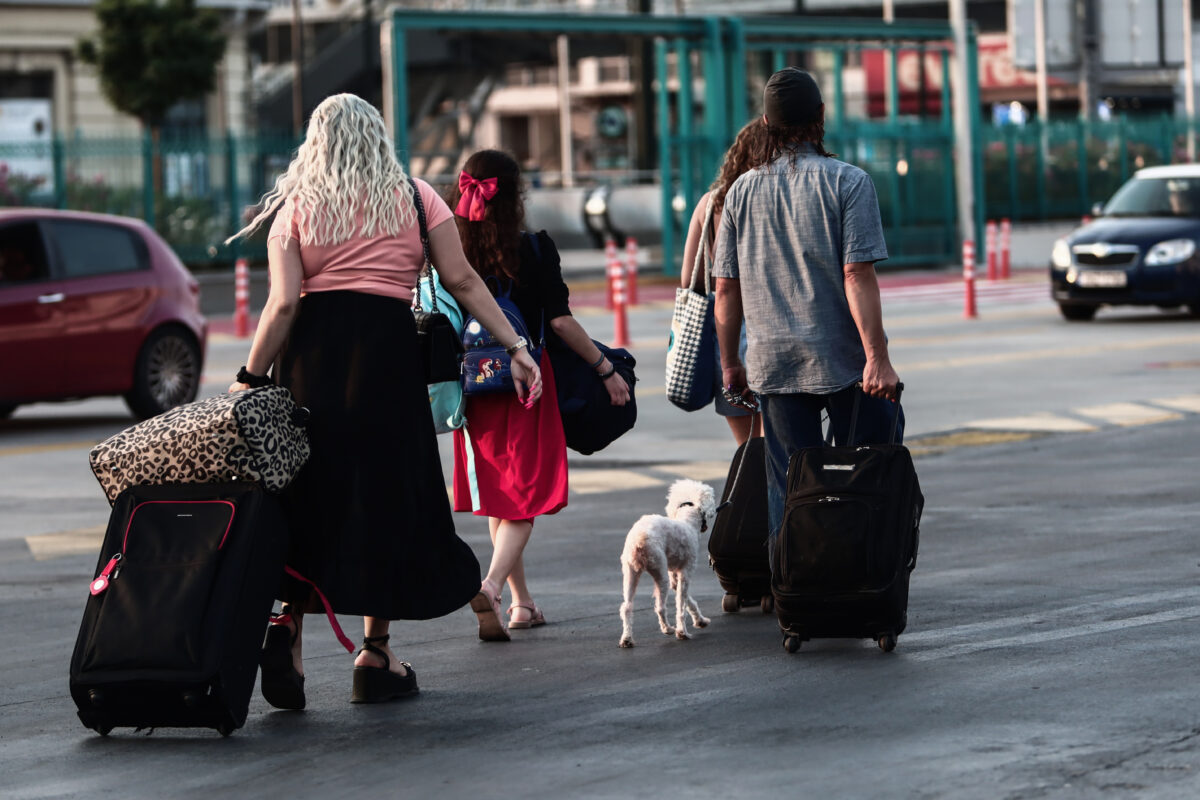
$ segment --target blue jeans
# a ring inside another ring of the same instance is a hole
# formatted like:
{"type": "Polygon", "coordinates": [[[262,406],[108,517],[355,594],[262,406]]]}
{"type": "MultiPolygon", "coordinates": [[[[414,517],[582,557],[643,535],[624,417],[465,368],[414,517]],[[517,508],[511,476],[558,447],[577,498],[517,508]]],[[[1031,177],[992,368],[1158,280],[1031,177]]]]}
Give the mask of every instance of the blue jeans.
{"type": "Polygon", "coordinates": [[[888,442],[894,415],[900,413],[895,443],[901,443],[903,439],[904,418],[902,408],[898,410],[889,400],[862,395],[854,442],[847,442],[854,406],[855,395],[861,393],[856,385],[829,395],[798,394],[760,395],[765,442],[769,537],[767,550],[774,570],[775,543],[782,527],[788,466],[791,455],[803,448],[819,446],[825,441],[821,425],[822,411],[828,411],[835,444],[883,444],[888,442]]]}

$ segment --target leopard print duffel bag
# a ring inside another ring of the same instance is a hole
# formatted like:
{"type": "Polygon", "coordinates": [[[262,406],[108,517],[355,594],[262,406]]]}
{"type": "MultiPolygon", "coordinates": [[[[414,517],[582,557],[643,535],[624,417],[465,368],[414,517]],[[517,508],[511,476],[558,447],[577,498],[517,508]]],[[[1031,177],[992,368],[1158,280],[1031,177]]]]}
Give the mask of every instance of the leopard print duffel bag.
{"type": "Polygon", "coordinates": [[[288,389],[273,385],[225,394],[183,405],[131,427],[97,445],[90,453],[91,468],[111,503],[130,485],[178,483],[208,483],[244,480],[259,482],[267,491],[278,492],[287,487],[311,454],[305,428],[309,411],[297,406],[288,389]]]}

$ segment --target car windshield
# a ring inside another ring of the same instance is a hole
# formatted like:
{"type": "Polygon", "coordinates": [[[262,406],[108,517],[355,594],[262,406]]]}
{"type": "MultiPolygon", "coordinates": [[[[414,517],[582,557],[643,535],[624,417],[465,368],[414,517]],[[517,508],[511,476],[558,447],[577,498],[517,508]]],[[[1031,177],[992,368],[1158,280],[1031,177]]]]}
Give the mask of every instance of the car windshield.
{"type": "Polygon", "coordinates": [[[1192,217],[1200,216],[1200,177],[1177,177],[1173,178],[1134,178],[1121,187],[1103,210],[1106,216],[1159,216],[1192,217]]]}

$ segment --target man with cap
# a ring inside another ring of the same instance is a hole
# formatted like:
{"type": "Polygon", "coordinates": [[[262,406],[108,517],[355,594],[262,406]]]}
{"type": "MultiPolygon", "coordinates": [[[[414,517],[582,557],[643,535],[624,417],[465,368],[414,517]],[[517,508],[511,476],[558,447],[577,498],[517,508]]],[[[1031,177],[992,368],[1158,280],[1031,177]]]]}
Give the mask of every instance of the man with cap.
{"type": "Polygon", "coordinates": [[[888,258],[874,185],[865,171],[840,161],[824,149],[824,108],[819,87],[810,73],[790,67],[772,75],[765,86],[763,123],[768,133],[763,165],[740,176],[729,189],[717,237],[713,275],[716,279],[715,317],[727,399],[761,405],[767,462],[769,549],[772,560],[782,521],[788,462],[794,451],[822,444],[821,413],[827,412],[836,443],[846,444],[859,381],[863,386],[855,445],[888,442],[899,379],[889,359],[874,263],[888,258]],[[744,318],[747,340],[745,365],[738,358],[738,336],[744,318]]]}

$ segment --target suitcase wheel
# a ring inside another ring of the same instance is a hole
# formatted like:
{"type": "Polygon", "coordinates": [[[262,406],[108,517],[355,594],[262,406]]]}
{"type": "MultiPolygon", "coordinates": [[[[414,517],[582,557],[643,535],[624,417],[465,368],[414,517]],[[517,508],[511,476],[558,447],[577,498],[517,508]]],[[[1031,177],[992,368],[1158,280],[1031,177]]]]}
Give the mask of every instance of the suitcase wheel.
{"type": "Polygon", "coordinates": [[[223,737],[229,737],[233,732],[235,728],[230,722],[224,722],[216,726],[217,732],[223,737]]]}
{"type": "Polygon", "coordinates": [[[772,614],[774,611],[774,602],[773,595],[767,594],[762,596],[760,603],[762,613],[767,614],[772,614]]]}
{"type": "Polygon", "coordinates": [[[783,646],[786,652],[791,653],[797,652],[801,646],[801,640],[799,636],[790,634],[785,634],[783,641],[783,646]]]}
{"type": "Polygon", "coordinates": [[[727,593],[722,597],[722,610],[725,612],[734,613],[740,610],[740,599],[737,594],[727,593]]]}
{"type": "Polygon", "coordinates": [[[98,725],[93,728],[101,737],[107,737],[112,730],[113,726],[109,725],[98,725]]]}
{"type": "Polygon", "coordinates": [[[888,633],[878,636],[877,643],[881,650],[885,652],[891,652],[895,649],[897,642],[897,636],[893,633],[888,633]]]}

